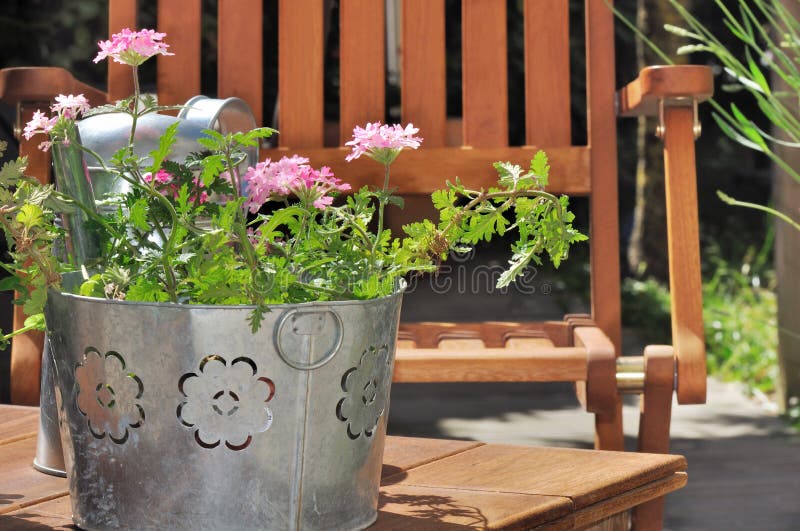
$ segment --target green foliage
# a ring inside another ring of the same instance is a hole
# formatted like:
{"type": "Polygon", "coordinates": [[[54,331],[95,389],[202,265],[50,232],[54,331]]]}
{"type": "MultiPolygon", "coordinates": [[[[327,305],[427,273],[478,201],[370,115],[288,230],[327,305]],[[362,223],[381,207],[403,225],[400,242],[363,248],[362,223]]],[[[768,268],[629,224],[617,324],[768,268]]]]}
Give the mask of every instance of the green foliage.
{"type": "MultiPolygon", "coordinates": [[[[776,297],[772,290],[772,273],[766,266],[768,254],[771,250],[771,237],[760,250],[749,249],[740,265],[735,266],[722,257],[716,247],[712,246],[704,251],[713,269],[703,285],[703,312],[708,366],[709,372],[723,379],[744,382],[749,388],[768,393],[774,392],[778,368],[777,359],[777,312],[776,297]]],[[[655,280],[638,281],[627,278],[623,285],[623,314],[626,319],[625,325],[637,329],[651,343],[670,343],[670,296],[667,287],[655,280]]]]}
{"type": "MultiPolygon", "coordinates": [[[[744,112],[734,103],[727,108],[714,99],[709,101],[714,110],[713,118],[723,133],[736,142],[750,149],[763,153],[787,174],[800,183],[800,172],[786,161],[776,146],[793,149],[800,149],[800,122],[797,118],[797,100],[800,95],[800,22],[784,2],[765,0],[714,0],[718,17],[722,19],[725,27],[741,46],[742,52],[738,53],[724,44],[722,35],[716,34],[677,0],[669,0],[672,7],[684,20],[686,27],[665,24],[665,30],[692,41],[676,50],[678,54],[710,53],[733,82],[724,86],[725,90],[746,92],[754,100],[761,115],[783,134],[781,139],[758,125],[755,119],[744,112]],[[775,90],[776,82],[782,85],[780,90],[775,90]]],[[[789,213],[782,213],[772,208],[745,201],[730,200],[729,204],[754,208],[774,215],[800,229],[800,223],[789,213]]],[[[661,50],[615,9],[616,14],[668,64],[672,63],[667,54],[661,50]]]]}
{"type": "MultiPolygon", "coordinates": [[[[8,164],[0,170],[1,222],[15,249],[11,271],[28,288],[20,301],[28,314],[40,314],[50,286],[59,287],[62,268],[53,258],[52,245],[58,234],[53,225],[54,213],[77,208],[90,213],[100,238],[101,255],[81,265],[85,280],[78,290],[82,295],[132,301],[253,306],[249,324],[256,331],[272,304],[330,300],[369,299],[392,294],[407,273],[431,271],[453,250],[463,251],[514,229],[518,235],[509,269],[500,279],[499,286],[507,286],[532,262],[541,264],[541,255],[546,253],[557,267],[572,244],[587,239],[571,227],[572,218],[566,197],[556,197],[544,190],[550,170],[546,154],[537,152],[528,171],[508,162],[497,162],[498,185],[487,190],[470,190],[457,180],[431,195],[439,214],[438,224],[427,220],[406,227],[406,237],[396,237],[382,226],[387,205],[403,206],[388,185],[388,165],[400,154],[400,147],[379,160],[386,164],[386,182],[380,190],[364,187],[336,205],[316,204],[320,197],[302,196],[317,184],[302,180],[304,188],[292,188],[296,196],[274,198],[284,205],[268,214],[247,215],[239,166],[247,149],[276,132],[266,127],[229,135],[206,129],[198,142],[201,152],[191,154],[185,161],[168,160],[177,137],[177,124],[168,128],[148,158],[140,158],[131,144],[118,150],[107,164],[96,156],[104,171],[130,184],[128,191],[103,198],[103,208],[99,213],[21,175],[24,161],[8,164]]],[[[132,116],[131,140],[139,117],[161,109],[153,98],[136,95],[100,112],[120,112],[132,116]]],[[[77,143],[74,121],[60,117],[58,136],[77,143]]],[[[40,326],[41,320],[33,319],[30,326],[40,326]]]]}

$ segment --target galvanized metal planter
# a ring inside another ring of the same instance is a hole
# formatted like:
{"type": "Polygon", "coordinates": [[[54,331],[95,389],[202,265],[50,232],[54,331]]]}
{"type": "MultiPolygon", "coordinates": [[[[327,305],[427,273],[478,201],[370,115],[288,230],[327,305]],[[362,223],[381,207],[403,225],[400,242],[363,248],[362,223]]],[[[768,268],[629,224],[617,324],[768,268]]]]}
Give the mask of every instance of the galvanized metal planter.
{"type": "Polygon", "coordinates": [[[52,292],[46,309],[50,346],[55,359],[61,433],[75,524],[86,529],[359,529],[375,521],[401,293],[375,300],[274,306],[255,335],[249,329],[247,307],[198,306],[110,301],[52,292]]]}

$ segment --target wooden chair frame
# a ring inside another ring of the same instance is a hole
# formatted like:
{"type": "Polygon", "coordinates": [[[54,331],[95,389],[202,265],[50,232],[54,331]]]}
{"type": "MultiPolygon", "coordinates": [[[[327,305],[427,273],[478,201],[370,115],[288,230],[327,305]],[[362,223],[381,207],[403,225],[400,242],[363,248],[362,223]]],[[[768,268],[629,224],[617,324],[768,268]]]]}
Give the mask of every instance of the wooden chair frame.
{"type": "MultiPolygon", "coordinates": [[[[623,450],[620,393],[641,394],[640,451],[667,452],[673,391],[681,403],[703,403],[706,381],[699,255],[694,140],[697,131],[696,104],[712,96],[713,86],[710,69],[697,66],[650,67],[617,94],[614,76],[614,19],[604,0],[585,0],[587,108],[587,146],[570,145],[569,3],[562,0],[525,0],[525,38],[526,92],[526,146],[508,147],[508,129],[505,0],[468,0],[462,6],[463,115],[460,145],[449,145],[445,100],[445,0],[402,0],[402,117],[424,131],[425,147],[400,157],[392,171],[404,194],[426,194],[441,183],[441,176],[456,175],[473,186],[491,184],[491,162],[501,159],[525,164],[540,146],[548,152],[553,170],[550,192],[590,196],[591,315],[567,315],[563,321],[542,323],[410,324],[401,326],[395,380],[406,382],[463,381],[575,381],[582,404],[596,416],[596,448],[623,450]],[[659,132],[664,145],[673,346],[648,346],[642,356],[619,358],[621,338],[616,116],[660,115],[659,132]]],[[[346,176],[354,187],[381,181],[378,170],[360,160],[344,167],[344,148],[325,147],[323,41],[325,0],[277,0],[279,41],[278,115],[281,144],[260,154],[274,158],[295,151],[346,176]]],[[[340,146],[355,124],[384,119],[385,3],[373,0],[342,0],[340,4],[340,146]]],[[[262,0],[220,0],[218,6],[218,97],[238,96],[248,101],[259,119],[263,115],[261,62],[262,0]]],[[[166,32],[175,57],[159,57],[157,69],[159,102],[178,105],[200,91],[200,0],[169,0],[158,4],[158,30],[166,32]]],[[[109,62],[107,93],[77,82],[68,72],[57,68],[19,68],[0,70],[0,99],[18,105],[18,126],[59,93],[85,93],[94,105],[128,96],[132,88],[127,67],[109,62]]],[[[14,342],[12,353],[12,400],[22,403],[37,403],[40,335],[31,334],[14,342]]],[[[109,0],[109,34],[136,25],[136,0],[109,0]]],[[[21,142],[21,154],[29,156],[29,172],[44,179],[48,174],[48,156],[36,150],[36,141],[21,142]]],[[[636,510],[637,525],[645,527],[661,520],[661,507],[656,501],[636,510]]],[[[15,325],[25,318],[17,311],[15,325]]]]}

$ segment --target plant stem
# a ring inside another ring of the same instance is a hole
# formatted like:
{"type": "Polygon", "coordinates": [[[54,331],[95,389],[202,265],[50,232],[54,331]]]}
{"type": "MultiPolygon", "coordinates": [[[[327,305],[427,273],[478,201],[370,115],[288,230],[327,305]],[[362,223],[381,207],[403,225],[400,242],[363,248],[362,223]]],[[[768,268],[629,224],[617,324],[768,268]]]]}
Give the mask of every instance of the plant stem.
{"type": "Polygon", "coordinates": [[[388,189],[390,173],[390,164],[386,162],[385,167],[384,180],[381,197],[379,197],[378,214],[378,226],[375,239],[372,246],[371,257],[372,267],[374,267],[375,257],[379,241],[380,241],[383,230],[384,220],[384,213],[388,198],[386,196],[388,189]]]}
{"type": "Polygon", "coordinates": [[[138,77],[138,66],[133,64],[132,68],[134,88],[133,105],[132,122],[129,140],[129,144],[131,155],[135,155],[133,149],[138,116],[138,106],[140,95],[140,89],[138,77]]]}

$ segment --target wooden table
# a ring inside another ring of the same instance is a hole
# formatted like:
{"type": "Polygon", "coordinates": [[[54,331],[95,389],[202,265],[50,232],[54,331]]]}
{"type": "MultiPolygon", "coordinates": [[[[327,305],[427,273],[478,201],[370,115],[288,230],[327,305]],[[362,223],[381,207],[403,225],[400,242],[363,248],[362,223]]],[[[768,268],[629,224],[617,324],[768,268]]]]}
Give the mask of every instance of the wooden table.
{"type": "MultiPolygon", "coordinates": [[[[581,529],[598,522],[608,521],[613,515],[682,487],[686,482],[686,460],[680,456],[485,444],[477,442],[396,437],[389,437],[385,451],[379,517],[372,529],[421,529],[506,528],[581,529]]],[[[35,453],[38,408],[0,405],[0,530],[73,529],[66,480],[37,472],[30,466],[35,453]]]]}

